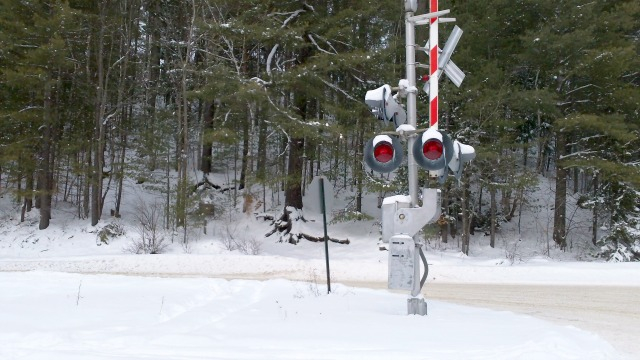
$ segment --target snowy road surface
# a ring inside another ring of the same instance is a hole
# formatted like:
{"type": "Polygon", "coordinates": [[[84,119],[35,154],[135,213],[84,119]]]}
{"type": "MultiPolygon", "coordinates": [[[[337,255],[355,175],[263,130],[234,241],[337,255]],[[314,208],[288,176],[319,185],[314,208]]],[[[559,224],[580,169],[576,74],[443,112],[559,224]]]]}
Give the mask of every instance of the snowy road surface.
{"type": "MultiPolygon", "coordinates": [[[[539,285],[513,284],[440,283],[441,282],[426,283],[423,293],[427,301],[436,300],[459,304],[513,312],[532,316],[561,325],[570,325],[599,335],[631,359],[640,359],[640,296],[640,287],[630,286],[539,285]]],[[[380,282],[357,282],[344,282],[351,286],[386,289],[387,284],[380,282]]]]}
{"type": "Polygon", "coordinates": [[[598,334],[620,351],[627,353],[634,359],[640,359],[640,297],[640,287],[567,286],[531,285],[462,284],[433,283],[428,285],[424,295],[429,299],[435,299],[460,304],[484,307],[496,310],[506,310],[529,315],[563,325],[571,325],[598,334]]]}

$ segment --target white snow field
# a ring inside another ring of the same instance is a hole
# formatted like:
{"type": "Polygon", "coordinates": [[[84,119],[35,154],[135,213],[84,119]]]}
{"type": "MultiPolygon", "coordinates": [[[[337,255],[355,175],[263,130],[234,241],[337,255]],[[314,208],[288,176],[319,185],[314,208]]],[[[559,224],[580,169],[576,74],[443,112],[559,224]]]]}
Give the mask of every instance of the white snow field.
{"type": "Polygon", "coordinates": [[[74,274],[36,271],[19,273],[9,272],[0,273],[0,359],[59,360],[92,359],[448,359],[618,359],[622,356],[598,336],[569,326],[561,327],[531,317],[430,301],[428,316],[406,316],[406,295],[335,285],[328,296],[325,286],[314,283],[273,280],[264,281],[199,278],[167,278],[74,274]]]}

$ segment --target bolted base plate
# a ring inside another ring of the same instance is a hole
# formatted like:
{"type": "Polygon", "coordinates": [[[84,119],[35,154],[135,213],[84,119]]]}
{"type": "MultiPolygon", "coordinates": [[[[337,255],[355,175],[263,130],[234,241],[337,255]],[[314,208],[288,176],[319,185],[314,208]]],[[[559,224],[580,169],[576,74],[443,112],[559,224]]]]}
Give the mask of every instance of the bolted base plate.
{"type": "Polygon", "coordinates": [[[427,315],[427,306],[426,301],[422,298],[418,298],[412,297],[407,300],[408,311],[408,315],[419,315],[423,316],[427,315]]]}

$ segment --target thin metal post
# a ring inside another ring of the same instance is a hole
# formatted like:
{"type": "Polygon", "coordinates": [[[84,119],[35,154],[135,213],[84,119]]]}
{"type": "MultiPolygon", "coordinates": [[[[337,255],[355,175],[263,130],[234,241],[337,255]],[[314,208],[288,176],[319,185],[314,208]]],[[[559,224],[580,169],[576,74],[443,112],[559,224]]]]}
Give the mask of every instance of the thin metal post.
{"type": "Polygon", "coordinates": [[[328,238],[327,226],[326,213],[325,194],[324,183],[324,178],[320,177],[320,196],[321,206],[323,217],[324,235],[325,249],[326,269],[327,279],[328,295],[331,291],[330,274],[329,261],[328,238]]]}

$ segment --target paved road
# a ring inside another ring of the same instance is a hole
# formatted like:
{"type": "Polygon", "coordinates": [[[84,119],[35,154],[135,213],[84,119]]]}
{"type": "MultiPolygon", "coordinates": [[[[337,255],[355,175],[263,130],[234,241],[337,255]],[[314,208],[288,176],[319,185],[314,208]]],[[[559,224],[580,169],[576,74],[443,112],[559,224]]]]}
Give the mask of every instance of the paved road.
{"type": "MultiPolygon", "coordinates": [[[[570,325],[600,335],[619,351],[629,355],[629,359],[640,359],[640,287],[577,286],[474,284],[426,283],[424,291],[425,298],[492,309],[511,311],[532,316],[562,325],[570,325]]],[[[377,288],[386,286],[386,284],[374,283],[365,283],[361,286],[377,288]]]]}

